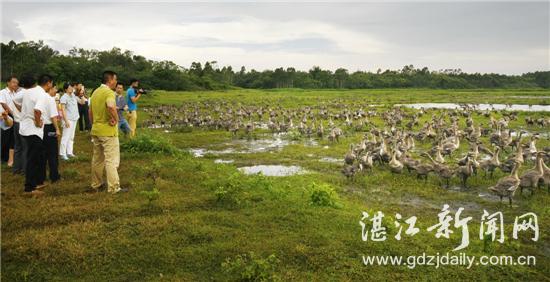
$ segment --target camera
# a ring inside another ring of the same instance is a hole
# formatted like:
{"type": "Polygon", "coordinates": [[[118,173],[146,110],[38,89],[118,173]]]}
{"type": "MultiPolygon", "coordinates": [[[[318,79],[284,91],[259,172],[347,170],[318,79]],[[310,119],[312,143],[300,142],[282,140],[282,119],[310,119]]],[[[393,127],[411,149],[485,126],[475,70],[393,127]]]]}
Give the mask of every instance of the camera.
{"type": "Polygon", "coordinates": [[[136,94],[147,94],[148,90],[142,89],[143,88],[135,89],[134,87],[134,89],[136,92],[136,94]]]}

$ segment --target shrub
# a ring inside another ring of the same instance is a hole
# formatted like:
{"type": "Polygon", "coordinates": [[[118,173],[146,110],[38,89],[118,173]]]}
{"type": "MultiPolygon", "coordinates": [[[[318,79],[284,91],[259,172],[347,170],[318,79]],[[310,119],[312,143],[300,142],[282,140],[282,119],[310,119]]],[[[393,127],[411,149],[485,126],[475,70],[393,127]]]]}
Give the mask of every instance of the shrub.
{"type": "Polygon", "coordinates": [[[338,201],[338,196],[336,192],[333,187],[328,184],[317,184],[314,182],[311,187],[312,188],[312,192],[310,196],[311,205],[320,206],[339,207],[338,201]]]}
{"type": "Polygon", "coordinates": [[[175,155],[180,151],[175,147],[167,140],[157,135],[142,134],[132,139],[130,139],[122,143],[121,149],[127,152],[134,153],[159,153],[167,155],[175,155]]]}
{"type": "Polygon", "coordinates": [[[222,269],[225,274],[239,281],[276,281],[280,280],[274,273],[277,265],[279,261],[273,253],[266,258],[261,258],[256,256],[252,251],[247,254],[239,255],[232,259],[228,257],[222,264],[222,269]]]}
{"type": "Polygon", "coordinates": [[[237,173],[235,173],[230,176],[225,184],[221,186],[218,186],[214,193],[216,197],[217,202],[222,204],[237,205],[241,204],[242,196],[242,183],[240,180],[240,175],[237,173]]]}
{"type": "Polygon", "coordinates": [[[152,205],[154,201],[158,199],[160,196],[160,192],[156,187],[150,190],[146,190],[140,191],[140,195],[144,196],[148,201],[148,205],[152,205]]]}

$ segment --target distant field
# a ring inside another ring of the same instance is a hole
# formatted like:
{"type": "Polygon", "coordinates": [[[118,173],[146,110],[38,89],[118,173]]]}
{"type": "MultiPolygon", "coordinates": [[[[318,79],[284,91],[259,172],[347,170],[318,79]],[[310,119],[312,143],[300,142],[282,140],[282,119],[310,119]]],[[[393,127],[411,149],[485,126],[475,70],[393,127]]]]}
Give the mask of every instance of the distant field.
{"type": "MultiPolygon", "coordinates": [[[[88,133],[77,133],[75,142],[76,160],[61,163],[62,182],[46,187],[47,197],[36,199],[23,198],[23,177],[14,176],[2,165],[2,187],[2,281],[224,281],[253,280],[310,281],[432,281],[451,280],[496,281],[501,280],[546,281],[550,278],[550,192],[546,188],[537,190],[533,196],[516,194],[512,208],[490,196],[487,188],[507,174],[497,170],[493,179],[479,174],[469,179],[469,189],[455,189],[460,181],[454,177],[449,188],[443,188],[438,177],[431,175],[426,182],[409,173],[393,174],[383,165],[374,167],[372,172],[360,173],[351,181],[341,174],[341,161],[352,143],[358,143],[369,130],[347,130],[339,143],[331,143],[326,138],[306,137],[294,132],[276,137],[268,129],[258,128],[248,137],[241,131],[235,136],[225,130],[188,127],[181,129],[139,129],[140,138],[132,142],[123,137],[120,174],[123,187],[130,187],[130,192],[122,195],[94,194],[85,193],[90,181],[91,144],[88,133]],[[413,255],[447,253],[460,244],[460,230],[456,230],[449,240],[436,238],[425,229],[437,222],[437,216],[444,204],[450,204],[452,211],[464,206],[463,216],[474,217],[469,224],[470,244],[464,251],[468,255],[536,255],[536,266],[474,266],[470,269],[461,266],[419,267],[412,269],[403,266],[364,266],[361,259],[363,255],[413,255]],[[490,212],[503,211],[507,238],[503,244],[479,239],[480,218],[484,209],[490,212]],[[362,242],[360,222],[362,211],[386,213],[384,224],[389,230],[386,242],[362,242]],[[511,238],[513,218],[527,212],[537,213],[541,237],[534,243],[525,233],[517,241],[511,238]],[[301,166],[307,173],[283,177],[242,174],[237,168],[257,165],[301,166]],[[423,231],[413,237],[405,236],[398,242],[393,237],[398,230],[393,224],[396,212],[405,218],[418,216],[417,226],[423,231]],[[274,141],[283,144],[275,149],[251,150],[250,145],[263,140],[271,147],[274,141]],[[192,149],[201,149],[206,153],[199,158],[188,152],[192,149]]],[[[293,109],[325,106],[334,111],[358,108],[360,104],[374,104],[378,113],[388,111],[391,105],[424,102],[519,104],[550,104],[550,90],[436,90],[414,89],[370,90],[282,90],[242,90],[199,92],[175,92],[155,91],[140,102],[139,122],[153,118],[142,109],[165,105],[185,105],[187,111],[206,110],[214,103],[223,102],[230,107],[263,105],[273,108],[293,109]]],[[[550,112],[520,113],[509,127],[543,135],[536,145],[540,149],[550,146],[549,127],[525,124],[524,118],[550,118],[550,112]]],[[[447,112],[434,109],[421,117],[417,130],[434,115],[445,116],[447,112]]],[[[454,158],[467,153],[469,143],[464,140],[454,158]]],[[[488,125],[488,118],[474,114],[475,123],[488,125]]],[[[379,115],[371,118],[373,125],[383,128],[384,124],[379,115]]],[[[427,150],[433,145],[425,141],[416,143],[419,150],[427,150]]],[[[522,172],[533,167],[533,162],[522,166],[522,172]]],[[[503,117],[501,112],[490,114],[497,119],[503,117]]],[[[466,127],[461,116],[460,127],[466,127]]]]}
{"type": "Polygon", "coordinates": [[[314,105],[321,101],[336,99],[343,99],[350,102],[358,101],[381,105],[426,102],[469,103],[491,103],[514,104],[537,104],[546,105],[550,104],[550,90],[536,89],[523,89],[510,90],[506,89],[450,90],[418,89],[373,89],[351,90],[324,90],[290,89],[256,90],[242,89],[244,90],[178,92],[155,91],[156,95],[145,101],[148,105],[169,103],[176,104],[187,101],[228,99],[233,102],[250,103],[275,102],[288,107],[296,107],[302,105],[314,105]]]}

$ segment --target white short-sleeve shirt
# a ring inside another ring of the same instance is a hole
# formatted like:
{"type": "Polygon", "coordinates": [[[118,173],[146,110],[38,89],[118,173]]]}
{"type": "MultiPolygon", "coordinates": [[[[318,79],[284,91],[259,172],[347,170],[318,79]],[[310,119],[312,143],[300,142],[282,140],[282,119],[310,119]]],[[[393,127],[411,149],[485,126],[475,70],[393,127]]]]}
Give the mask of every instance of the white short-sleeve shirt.
{"type": "Polygon", "coordinates": [[[22,136],[28,136],[35,135],[43,139],[43,127],[36,127],[34,123],[34,109],[39,110],[42,114],[42,121],[47,113],[48,94],[44,91],[42,87],[36,85],[36,87],[24,90],[17,94],[14,100],[16,103],[21,104],[21,118],[19,132],[22,136]]]}
{"type": "Polygon", "coordinates": [[[52,119],[56,118],[58,115],[57,106],[55,98],[49,95],[47,95],[47,100],[46,98],[47,103],[46,108],[46,113],[43,113],[44,117],[44,124],[47,125],[52,124],[52,119]]]}
{"type": "Polygon", "coordinates": [[[60,99],[60,104],[63,104],[65,107],[65,111],[68,120],[75,121],[79,119],[78,104],[78,100],[79,98],[74,94],[70,94],[65,93],[60,99]]]}
{"type": "Polygon", "coordinates": [[[7,87],[1,90],[0,91],[0,103],[4,103],[9,107],[12,112],[14,116],[14,121],[19,123],[21,114],[20,112],[16,107],[14,103],[14,99],[17,93],[12,91],[8,88],[7,87]]]}

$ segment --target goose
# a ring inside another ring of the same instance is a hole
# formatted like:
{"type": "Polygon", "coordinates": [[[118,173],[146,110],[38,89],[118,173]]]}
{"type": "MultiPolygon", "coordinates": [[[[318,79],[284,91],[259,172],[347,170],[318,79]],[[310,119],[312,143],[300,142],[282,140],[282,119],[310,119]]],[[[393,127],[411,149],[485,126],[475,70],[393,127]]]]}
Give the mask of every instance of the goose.
{"type": "Polygon", "coordinates": [[[447,166],[441,163],[435,161],[429,154],[425,153],[421,154],[427,157],[432,163],[433,167],[433,171],[439,175],[446,183],[446,187],[449,187],[450,181],[450,180],[454,174],[453,170],[447,166]]]}
{"type": "Polygon", "coordinates": [[[537,153],[536,142],[537,141],[539,137],[538,134],[536,134],[532,136],[530,140],[528,150],[525,152],[527,153],[526,156],[529,160],[530,159],[537,153]]]}
{"type": "Polygon", "coordinates": [[[356,156],[354,152],[354,145],[352,144],[350,144],[350,149],[346,155],[344,160],[346,164],[351,165],[352,165],[356,158],[356,156]]]}
{"type": "Polygon", "coordinates": [[[541,180],[543,185],[546,184],[547,186],[548,192],[550,192],[550,169],[543,160],[541,163],[543,171],[542,178],[541,176],[540,182],[541,180]]]}
{"type": "Polygon", "coordinates": [[[442,153],[442,148],[441,146],[437,146],[436,149],[435,157],[435,161],[436,161],[440,163],[445,163],[445,159],[443,157],[441,153],[442,153]]]}
{"type": "Polygon", "coordinates": [[[358,168],[354,165],[345,164],[341,171],[348,180],[353,179],[354,176],[358,170],[358,168]]]}
{"type": "Polygon", "coordinates": [[[520,191],[521,195],[524,189],[530,189],[532,195],[534,192],[534,190],[539,184],[540,179],[542,178],[544,173],[543,164],[543,160],[542,158],[543,152],[537,153],[535,168],[534,168],[523,173],[520,178],[520,185],[519,183],[520,191]]]}
{"type": "Polygon", "coordinates": [[[372,156],[371,156],[369,151],[366,151],[360,158],[360,163],[362,170],[367,169],[370,171],[372,171],[373,165],[373,161],[372,156]]]}
{"type": "Polygon", "coordinates": [[[418,180],[419,179],[424,178],[425,181],[427,181],[429,173],[433,171],[434,169],[432,165],[424,163],[419,163],[415,166],[414,167],[414,171],[416,172],[418,180]]]}
{"type": "Polygon", "coordinates": [[[499,167],[502,171],[506,173],[510,173],[512,170],[516,162],[523,164],[524,162],[523,149],[520,143],[517,148],[516,153],[509,156],[499,167]]]}
{"type": "Polygon", "coordinates": [[[392,154],[392,157],[389,163],[388,164],[392,173],[401,173],[403,169],[403,163],[398,160],[397,160],[396,156],[397,154],[395,150],[392,154]]]}
{"type": "Polygon", "coordinates": [[[520,180],[518,176],[518,172],[520,165],[519,163],[516,163],[512,171],[511,175],[502,178],[497,182],[495,186],[488,187],[488,189],[500,197],[500,202],[506,196],[509,200],[510,208],[512,205],[512,198],[520,183],[520,180]]]}
{"type": "Polygon", "coordinates": [[[463,187],[466,188],[467,188],[467,180],[473,173],[473,164],[470,158],[471,158],[469,155],[465,158],[467,158],[466,164],[462,166],[459,166],[456,171],[456,174],[461,178],[463,187]]]}
{"type": "Polygon", "coordinates": [[[324,128],[322,122],[319,122],[319,126],[317,128],[317,135],[319,138],[323,138],[324,132],[324,128]]]}
{"type": "Polygon", "coordinates": [[[499,158],[500,147],[497,147],[491,159],[480,162],[480,168],[485,171],[485,176],[487,176],[487,172],[489,172],[492,179],[494,171],[498,167],[500,167],[500,163],[499,158]]]}
{"type": "Polygon", "coordinates": [[[413,158],[408,154],[405,154],[402,161],[404,166],[407,170],[410,173],[416,169],[416,168],[420,163],[420,161],[413,158]]]}

